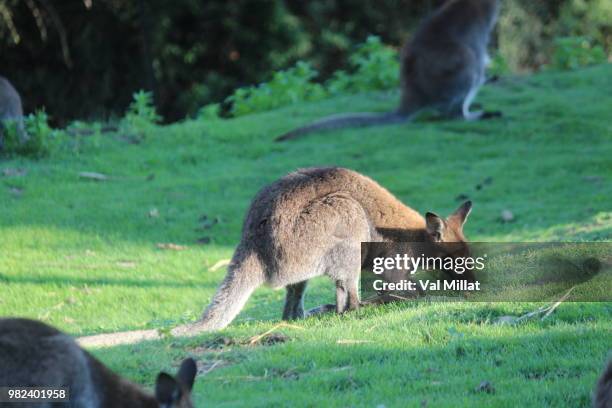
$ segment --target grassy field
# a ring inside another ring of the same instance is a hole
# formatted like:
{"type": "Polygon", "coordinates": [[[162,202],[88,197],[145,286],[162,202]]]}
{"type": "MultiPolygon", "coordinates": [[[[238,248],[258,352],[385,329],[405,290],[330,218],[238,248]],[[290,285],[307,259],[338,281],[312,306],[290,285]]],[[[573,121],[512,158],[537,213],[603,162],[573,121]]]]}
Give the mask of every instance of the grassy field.
{"type": "MultiPolygon", "coordinates": [[[[476,123],[430,120],[389,127],[336,131],[281,145],[270,142],[280,133],[315,118],[343,110],[389,110],[397,103],[398,93],[351,95],[230,120],[190,121],[154,129],[141,144],[131,144],[119,135],[102,135],[61,140],[50,159],[37,161],[15,160],[0,162],[0,314],[39,318],[75,335],[145,328],[163,328],[199,317],[226,270],[210,270],[219,260],[229,258],[240,237],[241,222],[250,200],[258,189],[295,168],[337,164],[369,175],[415,209],[448,214],[467,196],[475,205],[464,232],[472,241],[610,241],[612,231],[612,64],[566,73],[547,73],[529,77],[508,77],[485,87],[477,100],[487,108],[503,110],[504,118],[476,123]],[[107,181],[95,181],[78,176],[83,171],[107,174],[107,181]],[[513,222],[501,222],[502,210],[513,212],[513,222]]],[[[437,303],[422,301],[367,308],[346,315],[310,319],[274,330],[278,335],[251,343],[250,339],[278,325],[285,291],[259,288],[237,320],[228,329],[191,339],[174,339],[92,351],[111,368],[149,387],[160,369],[172,370],[188,354],[200,360],[202,371],[194,389],[197,406],[288,406],[571,407],[588,406],[593,385],[612,347],[612,305],[608,303],[563,303],[547,320],[532,319],[515,326],[494,324],[499,315],[522,315],[540,306],[527,303],[437,303]],[[492,387],[477,387],[486,380],[492,387]]],[[[332,285],[324,277],[311,284],[306,300],[309,307],[333,300],[332,285]]]]}

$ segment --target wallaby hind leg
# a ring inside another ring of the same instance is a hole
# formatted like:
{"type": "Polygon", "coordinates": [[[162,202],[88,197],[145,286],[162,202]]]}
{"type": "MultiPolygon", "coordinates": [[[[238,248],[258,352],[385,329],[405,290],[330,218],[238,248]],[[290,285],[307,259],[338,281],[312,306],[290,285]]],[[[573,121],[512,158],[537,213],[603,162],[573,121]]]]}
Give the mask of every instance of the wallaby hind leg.
{"type": "Polygon", "coordinates": [[[338,314],[357,309],[359,306],[358,279],[352,278],[336,281],[336,310],[338,314]]]}
{"type": "MultiPolygon", "coordinates": [[[[369,242],[372,237],[372,228],[367,214],[360,203],[345,193],[334,193],[323,197],[309,205],[308,211],[299,219],[304,229],[307,224],[318,243],[314,246],[317,252],[309,261],[318,269],[318,274],[324,274],[333,280],[336,284],[336,294],[337,300],[335,310],[341,313],[350,308],[357,308],[359,303],[357,290],[361,267],[361,242],[369,242]]],[[[329,307],[325,306],[317,309],[321,311],[328,311],[329,307]]],[[[314,309],[308,314],[315,314],[314,309]]]]}
{"type": "Polygon", "coordinates": [[[290,320],[301,319],[305,317],[304,308],[304,297],[307,281],[303,281],[298,283],[286,286],[286,297],[283,315],[283,320],[290,320]]]}
{"type": "Polygon", "coordinates": [[[470,107],[478,92],[480,85],[476,85],[471,88],[465,98],[462,105],[462,112],[464,119],[468,121],[472,121],[480,119],[483,114],[483,111],[477,111],[471,112],[470,107]]]}
{"type": "Polygon", "coordinates": [[[348,310],[355,310],[359,308],[361,303],[359,293],[359,275],[358,277],[349,282],[348,291],[348,299],[347,306],[348,310]]]}
{"type": "Polygon", "coordinates": [[[482,110],[471,112],[470,108],[480,88],[485,82],[485,77],[484,72],[481,72],[478,78],[474,82],[474,83],[465,97],[461,106],[461,113],[464,119],[468,121],[480,120],[496,118],[501,117],[502,113],[499,111],[488,111],[482,110]]]}

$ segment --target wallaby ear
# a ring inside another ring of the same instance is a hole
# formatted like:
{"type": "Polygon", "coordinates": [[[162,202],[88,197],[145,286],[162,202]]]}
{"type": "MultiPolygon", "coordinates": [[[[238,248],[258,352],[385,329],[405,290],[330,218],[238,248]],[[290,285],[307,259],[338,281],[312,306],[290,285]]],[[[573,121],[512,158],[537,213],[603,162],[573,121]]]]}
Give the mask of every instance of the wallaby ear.
{"type": "Polygon", "coordinates": [[[434,240],[435,241],[440,241],[444,230],[444,223],[443,219],[436,214],[431,212],[427,212],[425,217],[426,219],[426,227],[427,231],[434,240]]]}
{"type": "Polygon", "coordinates": [[[459,226],[463,226],[463,225],[466,221],[471,211],[472,207],[472,202],[470,201],[465,201],[450,217],[449,215],[449,219],[452,218],[457,221],[459,226]]]}
{"type": "Polygon", "coordinates": [[[155,388],[155,394],[157,401],[168,406],[180,400],[181,396],[181,390],[179,385],[175,379],[171,376],[164,372],[160,372],[157,377],[155,388]]]}
{"type": "Polygon", "coordinates": [[[197,372],[197,366],[195,360],[191,358],[187,358],[182,362],[176,377],[176,378],[180,384],[186,388],[189,392],[192,389],[197,372]]]}

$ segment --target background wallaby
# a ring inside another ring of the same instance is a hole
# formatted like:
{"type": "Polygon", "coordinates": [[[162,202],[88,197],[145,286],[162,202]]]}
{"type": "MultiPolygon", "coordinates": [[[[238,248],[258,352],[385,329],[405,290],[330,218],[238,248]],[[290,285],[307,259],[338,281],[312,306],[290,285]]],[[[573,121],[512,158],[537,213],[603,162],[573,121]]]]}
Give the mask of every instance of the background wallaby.
{"type": "MultiPolygon", "coordinates": [[[[0,319],[0,387],[69,387],[70,407],[79,408],[111,408],[128,407],[133,408],[158,407],[192,407],[190,395],[196,373],[196,365],[194,360],[189,358],[183,361],[175,378],[165,373],[160,373],[157,377],[154,396],[144,392],[140,387],[116,375],[85,350],[81,349],[71,337],[50,326],[38,321],[15,318],[0,319]]],[[[56,405],[49,403],[32,404],[28,402],[27,407],[49,408],[56,405]]]]}
{"type": "Polygon", "coordinates": [[[25,142],[28,137],[23,124],[23,111],[21,99],[17,91],[7,79],[1,76],[0,77],[0,151],[3,146],[3,129],[6,121],[14,121],[17,127],[17,131],[21,142],[25,142]]]}
{"type": "Polygon", "coordinates": [[[612,408],[612,360],[608,362],[607,366],[598,382],[597,386],[593,400],[593,408],[612,408]]]}
{"type": "Polygon", "coordinates": [[[357,308],[359,304],[358,282],[363,261],[361,254],[361,242],[376,241],[403,242],[465,242],[462,228],[471,208],[471,202],[466,202],[446,220],[433,213],[427,213],[425,218],[401,202],[374,181],[356,172],[341,168],[310,168],[294,172],[264,188],[254,198],[244,222],[242,238],[234,254],[225,279],[199,322],[174,328],[173,335],[191,335],[203,331],[223,328],[231,322],[243,307],[253,291],[264,283],[276,288],[286,287],[287,292],[283,315],[284,320],[304,317],[304,295],[307,281],[315,276],[327,275],[336,282],[336,309],[338,313],[357,308]]]}
{"type": "Polygon", "coordinates": [[[399,123],[408,120],[416,113],[425,108],[435,108],[448,117],[462,117],[469,121],[486,117],[499,116],[500,112],[470,112],[470,107],[480,87],[485,81],[485,67],[489,61],[487,50],[490,34],[496,21],[499,7],[499,0],[449,0],[420,24],[410,41],[404,46],[401,56],[401,101],[396,111],[388,113],[365,113],[334,115],[281,135],[275,140],[282,141],[296,138],[315,131],[357,126],[379,125],[399,123]]]}

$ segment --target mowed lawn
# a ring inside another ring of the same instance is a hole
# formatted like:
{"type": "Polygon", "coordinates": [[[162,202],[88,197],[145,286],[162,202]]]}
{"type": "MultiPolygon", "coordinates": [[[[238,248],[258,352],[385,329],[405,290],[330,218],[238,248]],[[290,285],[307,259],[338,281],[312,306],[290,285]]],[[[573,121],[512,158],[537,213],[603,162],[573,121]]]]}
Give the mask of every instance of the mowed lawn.
{"type": "MultiPolygon", "coordinates": [[[[505,78],[484,87],[476,101],[489,109],[503,110],[504,118],[474,123],[430,119],[394,126],[328,132],[285,144],[272,143],[274,136],[318,117],[342,111],[385,111],[397,105],[398,92],[348,95],[228,120],[190,120],[150,131],[139,145],[118,134],[59,139],[52,157],[40,161],[14,160],[0,162],[0,315],[35,317],[76,335],[146,328],[164,328],[199,317],[226,271],[212,266],[229,257],[239,240],[242,220],[251,198],[262,186],[299,167],[335,165],[351,168],[372,177],[414,209],[449,214],[468,196],[475,204],[464,232],[472,241],[609,241],[612,237],[612,70],[611,64],[569,72],[505,78]],[[107,174],[105,182],[79,177],[80,171],[107,174]],[[502,222],[500,215],[504,209],[513,213],[513,222],[502,222]]],[[[526,314],[541,305],[526,303],[439,303],[422,301],[367,308],[344,315],[310,319],[275,329],[273,337],[254,338],[279,324],[284,292],[261,287],[229,329],[191,339],[174,339],[91,351],[109,366],[132,380],[150,386],[159,370],[174,370],[184,355],[196,356],[202,367],[194,391],[198,406],[245,407],[303,406],[372,407],[430,406],[569,407],[589,406],[592,388],[612,347],[612,303],[564,303],[547,319],[534,318],[517,325],[496,325],[498,316],[526,314]]],[[[308,308],[333,299],[334,290],[325,277],[310,284],[306,300],[308,308]]]]}

